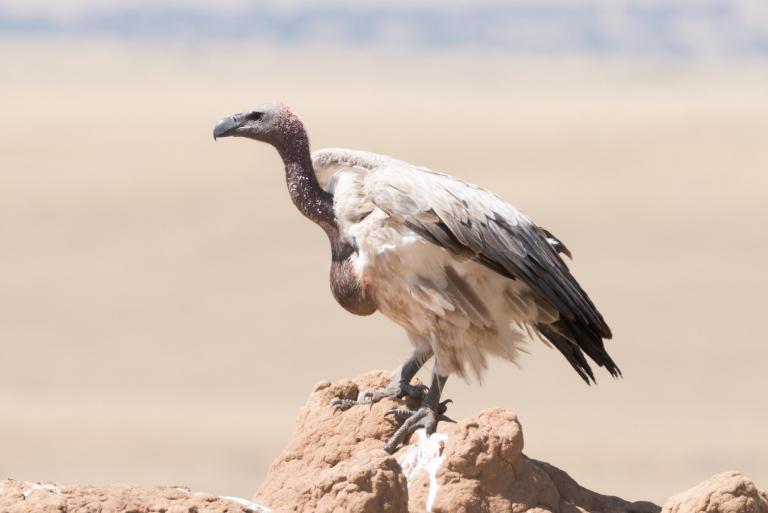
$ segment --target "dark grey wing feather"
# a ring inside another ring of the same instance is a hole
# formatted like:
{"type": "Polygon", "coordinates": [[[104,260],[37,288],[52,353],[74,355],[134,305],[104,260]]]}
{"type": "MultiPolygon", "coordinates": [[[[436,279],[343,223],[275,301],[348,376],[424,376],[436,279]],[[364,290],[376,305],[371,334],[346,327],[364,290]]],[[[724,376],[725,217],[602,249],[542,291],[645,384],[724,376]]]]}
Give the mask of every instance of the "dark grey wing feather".
{"type": "Polygon", "coordinates": [[[559,350],[585,381],[595,380],[584,353],[615,376],[621,375],[619,369],[605,350],[603,339],[611,338],[611,332],[600,313],[572,275],[559,254],[571,255],[565,245],[548,231],[537,226],[524,215],[495,195],[477,186],[388,157],[362,151],[339,149],[327,149],[313,153],[313,162],[320,179],[324,179],[341,166],[352,166],[367,170],[365,192],[371,203],[427,240],[455,254],[475,260],[503,276],[522,281],[540,298],[558,311],[558,319],[553,322],[536,324],[537,331],[559,350]]]}
{"type": "Polygon", "coordinates": [[[595,379],[582,353],[586,353],[597,364],[604,367],[615,377],[621,372],[605,350],[603,339],[611,339],[611,331],[598,310],[571,273],[558,253],[570,254],[563,244],[549,232],[539,227],[510,205],[486,190],[448,176],[411,166],[389,165],[375,170],[366,181],[367,194],[375,205],[429,241],[459,255],[471,258],[506,277],[524,282],[542,299],[559,311],[559,320],[552,324],[537,326],[541,334],[551,341],[587,382],[595,379]]]}

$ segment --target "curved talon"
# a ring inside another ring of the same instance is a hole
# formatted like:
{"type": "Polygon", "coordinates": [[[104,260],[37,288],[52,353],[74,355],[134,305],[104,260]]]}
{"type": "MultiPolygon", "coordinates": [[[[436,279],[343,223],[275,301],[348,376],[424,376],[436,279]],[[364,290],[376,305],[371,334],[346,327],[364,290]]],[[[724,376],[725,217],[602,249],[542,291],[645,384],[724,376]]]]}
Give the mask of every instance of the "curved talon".
{"type": "Polygon", "coordinates": [[[407,396],[417,400],[422,399],[429,389],[426,385],[422,384],[414,385],[400,381],[393,380],[389,385],[383,388],[364,391],[359,394],[357,399],[335,398],[331,403],[331,407],[335,410],[345,411],[353,406],[362,405],[371,405],[385,398],[401,398],[407,396]]]}
{"type": "Polygon", "coordinates": [[[413,410],[394,408],[396,409],[391,409],[384,413],[385,416],[391,415],[393,416],[398,420],[406,420],[410,417],[415,413],[413,410]]]}
{"type": "Polygon", "coordinates": [[[424,428],[428,436],[434,433],[439,421],[443,416],[428,406],[423,405],[419,409],[414,411],[402,410],[390,410],[390,412],[398,418],[403,418],[406,420],[402,424],[389,439],[384,448],[390,454],[394,453],[398,446],[415,431],[420,428],[424,428]]]}
{"type": "Polygon", "coordinates": [[[444,415],[447,410],[448,404],[453,402],[450,398],[437,404],[435,408],[431,407],[424,403],[417,410],[399,409],[392,409],[387,411],[385,415],[393,415],[396,419],[404,421],[387,442],[384,448],[390,454],[394,453],[398,446],[410,436],[415,431],[420,428],[424,428],[428,437],[436,432],[437,425],[440,421],[455,422],[454,420],[444,415]]]}
{"type": "Polygon", "coordinates": [[[334,411],[338,410],[345,411],[353,406],[357,405],[359,403],[355,400],[348,399],[342,398],[335,398],[330,405],[334,411]]]}

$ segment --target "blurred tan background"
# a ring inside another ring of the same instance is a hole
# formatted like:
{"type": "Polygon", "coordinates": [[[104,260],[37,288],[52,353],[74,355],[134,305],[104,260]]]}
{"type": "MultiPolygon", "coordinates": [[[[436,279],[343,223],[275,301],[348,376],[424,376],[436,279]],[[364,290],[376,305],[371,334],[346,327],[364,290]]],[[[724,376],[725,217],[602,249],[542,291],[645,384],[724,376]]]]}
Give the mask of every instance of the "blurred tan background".
{"type": "Polygon", "coordinates": [[[291,432],[294,416],[316,381],[349,377],[374,368],[395,368],[411,349],[402,330],[380,316],[357,318],[337,307],[327,287],[329,248],[321,231],[298,215],[287,196],[281,166],[274,150],[247,140],[212,141],[212,125],[220,118],[266,100],[285,100],[305,119],[314,147],[343,146],[373,150],[448,172],[496,191],[565,241],[574,254],[573,270],[609,320],[616,337],[608,346],[626,376],[619,382],[600,372],[597,387],[586,387],[558,353],[539,344],[516,366],[493,364],[482,387],[451,379],[445,395],[454,399],[450,415],[459,418],[495,405],[518,411],[525,429],[527,455],[555,463],[589,488],[630,498],[659,501],[720,471],[736,469],[768,488],[768,427],[765,317],[768,247],[768,69],[759,61],[680,62],[463,53],[272,47],[246,42],[193,47],[168,43],[8,37],[0,40],[0,242],[0,477],[100,484],[117,482],[183,484],[202,491],[250,497],[291,432]]]}

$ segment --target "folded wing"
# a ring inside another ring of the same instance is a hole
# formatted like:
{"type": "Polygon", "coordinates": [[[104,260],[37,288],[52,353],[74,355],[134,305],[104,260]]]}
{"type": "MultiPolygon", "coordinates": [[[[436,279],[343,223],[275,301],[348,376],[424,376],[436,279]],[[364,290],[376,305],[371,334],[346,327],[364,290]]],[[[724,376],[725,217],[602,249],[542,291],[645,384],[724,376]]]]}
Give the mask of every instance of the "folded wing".
{"type": "Polygon", "coordinates": [[[549,232],[539,227],[515,208],[494,194],[479,187],[457,179],[381,155],[348,150],[322,150],[313,156],[319,175],[326,174],[325,183],[332,182],[333,168],[351,166],[367,170],[362,191],[371,204],[429,241],[455,254],[473,259],[505,277],[524,282],[538,297],[551,305],[560,314],[556,321],[536,326],[541,334],[561,352],[584,380],[595,380],[582,351],[616,377],[621,372],[605,350],[603,340],[611,338],[611,331],[598,310],[570,272],[558,253],[570,254],[564,245],[549,232]]]}

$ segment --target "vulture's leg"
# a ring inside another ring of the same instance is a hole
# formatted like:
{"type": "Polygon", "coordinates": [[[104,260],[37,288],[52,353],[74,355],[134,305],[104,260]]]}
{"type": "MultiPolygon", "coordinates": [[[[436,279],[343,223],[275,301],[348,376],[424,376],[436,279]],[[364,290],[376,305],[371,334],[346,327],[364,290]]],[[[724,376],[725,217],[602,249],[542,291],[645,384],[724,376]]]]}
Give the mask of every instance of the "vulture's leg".
{"type": "Polygon", "coordinates": [[[424,428],[428,436],[434,433],[440,420],[454,422],[444,415],[447,409],[447,405],[451,400],[440,401],[442,391],[448,376],[442,376],[433,368],[432,383],[422,401],[419,409],[415,410],[394,409],[387,412],[404,422],[390,438],[385,446],[386,452],[393,453],[402,442],[417,429],[424,428]]]}
{"type": "Polygon", "coordinates": [[[410,382],[418,371],[433,354],[431,347],[416,349],[410,358],[396,371],[392,380],[386,387],[362,392],[356,400],[337,398],[332,401],[331,407],[346,410],[356,405],[372,404],[386,398],[410,396],[415,399],[421,399],[427,387],[423,385],[413,386],[410,382]]]}

